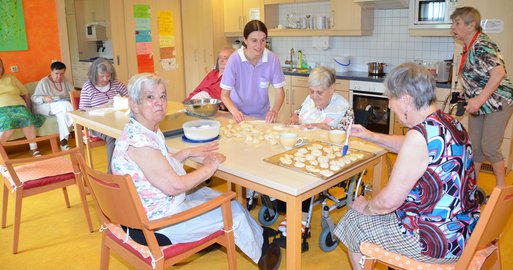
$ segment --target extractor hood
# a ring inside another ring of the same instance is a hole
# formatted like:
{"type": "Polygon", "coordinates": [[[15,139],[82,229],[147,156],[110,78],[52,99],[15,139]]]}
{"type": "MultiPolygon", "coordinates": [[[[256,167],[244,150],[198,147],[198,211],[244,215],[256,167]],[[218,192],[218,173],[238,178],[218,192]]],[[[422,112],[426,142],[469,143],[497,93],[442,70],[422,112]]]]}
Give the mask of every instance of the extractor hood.
{"type": "Polygon", "coordinates": [[[397,9],[408,8],[409,2],[409,0],[354,0],[354,2],[364,7],[372,8],[377,9],[397,9]]]}

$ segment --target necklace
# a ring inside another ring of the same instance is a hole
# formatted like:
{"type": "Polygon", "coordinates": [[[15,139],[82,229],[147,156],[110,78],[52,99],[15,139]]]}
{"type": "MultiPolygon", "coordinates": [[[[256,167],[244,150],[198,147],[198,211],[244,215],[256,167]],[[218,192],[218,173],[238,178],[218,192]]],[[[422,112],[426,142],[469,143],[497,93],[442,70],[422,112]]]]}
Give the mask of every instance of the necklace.
{"type": "Polygon", "coordinates": [[[477,32],[476,32],[468,46],[466,45],[464,45],[463,50],[461,55],[462,55],[460,62],[460,64],[457,75],[460,76],[461,73],[468,54],[468,51],[473,45],[480,33],[479,31],[477,32]]]}
{"type": "Polygon", "coordinates": [[[59,88],[56,83],[55,83],[51,77],[49,77],[50,81],[52,81],[53,84],[55,88],[58,92],[62,92],[63,90],[62,83],[59,83],[59,87],[60,86],[59,88]]]}

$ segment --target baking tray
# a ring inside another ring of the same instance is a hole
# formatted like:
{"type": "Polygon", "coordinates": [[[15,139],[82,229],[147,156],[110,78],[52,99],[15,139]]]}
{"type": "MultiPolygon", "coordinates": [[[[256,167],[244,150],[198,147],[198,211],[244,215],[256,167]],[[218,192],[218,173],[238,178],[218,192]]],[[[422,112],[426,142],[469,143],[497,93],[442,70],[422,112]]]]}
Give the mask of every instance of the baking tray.
{"type": "Polygon", "coordinates": [[[265,161],[275,165],[287,168],[317,177],[321,178],[326,180],[347,170],[354,166],[364,162],[376,155],[373,153],[362,150],[350,148],[345,158],[341,156],[342,146],[321,141],[314,141],[301,146],[264,159],[265,161]],[[320,165],[323,163],[328,163],[328,168],[325,169],[326,165],[320,165]],[[315,148],[322,153],[314,152],[315,148]],[[302,167],[297,162],[305,164],[302,167]],[[313,161],[315,157],[317,164],[313,161]],[[290,159],[290,163],[286,159],[290,159]],[[339,166],[331,166],[335,164],[339,166]]]}

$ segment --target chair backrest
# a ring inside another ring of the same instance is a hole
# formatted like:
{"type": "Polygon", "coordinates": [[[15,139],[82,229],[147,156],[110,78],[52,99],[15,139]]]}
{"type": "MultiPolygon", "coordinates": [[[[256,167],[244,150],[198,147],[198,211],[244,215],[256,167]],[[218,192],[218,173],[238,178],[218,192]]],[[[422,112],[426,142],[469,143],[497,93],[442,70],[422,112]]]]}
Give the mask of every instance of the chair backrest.
{"type": "Polygon", "coordinates": [[[476,251],[485,247],[491,244],[495,244],[501,236],[511,216],[513,209],[513,186],[508,186],[504,187],[495,187],[484,209],[481,213],[480,218],[474,230],[472,235],[467,244],[460,259],[456,265],[455,269],[467,269],[476,251]]]}
{"type": "Polygon", "coordinates": [[[96,206],[101,219],[105,223],[122,224],[129,227],[142,230],[143,222],[147,221],[147,217],[135,187],[129,175],[113,175],[97,171],[88,167],[81,156],[79,162],[81,169],[88,187],[92,194],[96,206]]]}
{"type": "Polygon", "coordinates": [[[72,106],[74,110],[78,110],[79,109],[80,97],[81,91],[76,90],[72,90],[71,92],[70,90],[70,97],[72,106]]]}

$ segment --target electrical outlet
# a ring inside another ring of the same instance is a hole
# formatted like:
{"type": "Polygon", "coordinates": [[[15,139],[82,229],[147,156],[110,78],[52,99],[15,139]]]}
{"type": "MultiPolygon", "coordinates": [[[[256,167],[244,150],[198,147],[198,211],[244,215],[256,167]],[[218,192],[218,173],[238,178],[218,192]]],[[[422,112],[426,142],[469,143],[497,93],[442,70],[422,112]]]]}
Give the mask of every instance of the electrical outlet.
{"type": "Polygon", "coordinates": [[[19,71],[18,66],[10,66],[10,71],[13,72],[18,72],[19,71]]]}

